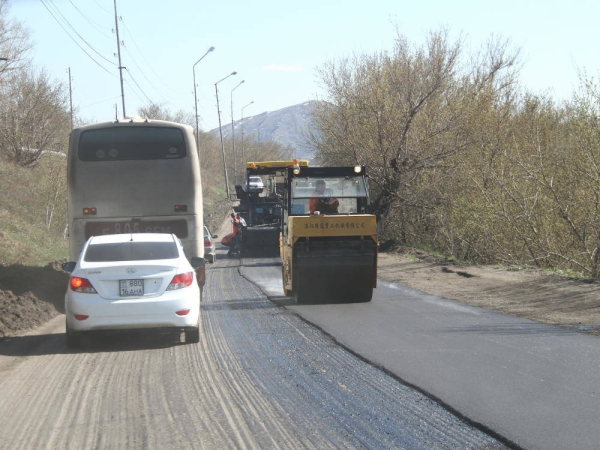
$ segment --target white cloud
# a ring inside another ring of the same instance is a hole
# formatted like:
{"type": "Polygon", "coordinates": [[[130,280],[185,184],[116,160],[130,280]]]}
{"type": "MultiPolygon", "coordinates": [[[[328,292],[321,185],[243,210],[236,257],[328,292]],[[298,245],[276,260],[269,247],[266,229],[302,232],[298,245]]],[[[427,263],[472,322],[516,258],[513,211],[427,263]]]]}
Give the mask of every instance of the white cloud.
{"type": "Polygon", "coordinates": [[[305,67],[298,65],[289,65],[275,64],[271,64],[267,66],[264,66],[262,70],[267,71],[292,72],[299,71],[303,71],[305,67]]]}

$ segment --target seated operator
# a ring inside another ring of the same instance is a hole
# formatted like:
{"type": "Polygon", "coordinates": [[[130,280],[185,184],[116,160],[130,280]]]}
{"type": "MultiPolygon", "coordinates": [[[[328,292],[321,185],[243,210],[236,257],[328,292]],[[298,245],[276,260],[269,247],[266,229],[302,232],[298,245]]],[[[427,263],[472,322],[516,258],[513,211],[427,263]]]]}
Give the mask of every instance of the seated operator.
{"type": "Polygon", "coordinates": [[[316,189],[311,196],[316,197],[310,199],[310,214],[315,214],[316,210],[317,211],[322,214],[330,214],[338,212],[339,201],[335,198],[325,198],[325,192],[326,184],[324,180],[317,180],[316,185],[316,189]]]}

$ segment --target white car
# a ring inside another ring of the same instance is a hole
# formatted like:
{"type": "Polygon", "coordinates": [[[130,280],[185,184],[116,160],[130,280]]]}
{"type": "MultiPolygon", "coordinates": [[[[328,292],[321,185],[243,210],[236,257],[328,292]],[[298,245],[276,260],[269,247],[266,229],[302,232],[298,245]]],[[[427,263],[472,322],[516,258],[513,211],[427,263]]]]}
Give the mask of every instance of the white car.
{"type": "Polygon", "coordinates": [[[180,241],[174,234],[158,233],[139,233],[107,235],[91,237],[84,245],[78,261],[63,263],[63,269],[71,274],[65,297],[66,328],[67,346],[74,348],[81,346],[84,332],[99,330],[125,330],[145,328],[172,328],[184,330],[186,343],[199,343],[199,326],[201,291],[198,282],[195,268],[205,265],[203,258],[193,257],[191,263],[186,258],[180,241]]]}
{"type": "Polygon", "coordinates": [[[216,260],[216,248],[215,244],[214,239],[218,238],[218,234],[211,234],[207,226],[204,226],[204,246],[205,260],[213,264],[216,260]]]}
{"type": "Polygon", "coordinates": [[[261,192],[264,188],[264,184],[260,176],[250,176],[245,184],[247,193],[248,192],[261,192]]]}

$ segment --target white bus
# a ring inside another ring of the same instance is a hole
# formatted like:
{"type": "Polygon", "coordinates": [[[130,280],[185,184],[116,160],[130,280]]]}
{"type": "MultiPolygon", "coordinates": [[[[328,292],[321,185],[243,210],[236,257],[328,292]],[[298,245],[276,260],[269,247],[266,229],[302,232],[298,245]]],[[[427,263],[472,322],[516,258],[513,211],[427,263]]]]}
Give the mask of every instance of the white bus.
{"type": "Polygon", "coordinates": [[[70,260],[76,261],[85,242],[90,236],[121,233],[156,232],[172,233],[181,238],[187,257],[204,257],[203,208],[199,161],[192,128],[186,125],[163,121],[128,118],[76,128],[71,132],[68,159],[68,201],[70,260]]]}

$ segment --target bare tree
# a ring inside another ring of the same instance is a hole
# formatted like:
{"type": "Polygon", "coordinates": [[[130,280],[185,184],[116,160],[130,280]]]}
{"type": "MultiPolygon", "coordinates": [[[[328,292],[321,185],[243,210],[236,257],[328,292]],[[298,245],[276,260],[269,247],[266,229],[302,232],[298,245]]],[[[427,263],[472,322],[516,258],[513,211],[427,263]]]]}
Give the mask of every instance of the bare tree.
{"type": "Polygon", "coordinates": [[[38,74],[32,69],[26,68],[11,73],[7,81],[1,86],[0,109],[0,150],[8,153],[18,163],[24,166],[31,166],[36,164],[39,159],[45,152],[52,151],[66,152],[67,139],[70,128],[70,118],[66,90],[63,84],[51,81],[43,70],[38,74]]]}
{"type": "Polygon", "coordinates": [[[4,82],[4,75],[7,75],[14,71],[22,70],[29,62],[29,53],[33,46],[29,35],[29,31],[19,22],[8,17],[10,5],[8,0],[0,0],[0,58],[4,58],[0,63],[0,82],[4,82]]]}
{"type": "Polygon", "coordinates": [[[162,120],[175,122],[185,124],[195,128],[195,121],[193,113],[180,110],[176,112],[172,112],[167,108],[159,104],[152,102],[138,110],[138,115],[145,118],[157,120],[162,120]]]}
{"type": "Polygon", "coordinates": [[[345,164],[360,163],[368,166],[371,180],[375,184],[373,205],[383,232],[386,220],[393,208],[429,209],[435,206],[439,199],[430,176],[441,178],[450,158],[467,148],[471,140],[472,126],[484,103],[489,106],[492,97],[497,96],[511,77],[502,77],[502,72],[514,66],[517,56],[508,54],[504,43],[491,43],[487,52],[488,57],[476,69],[460,71],[462,41],[449,42],[447,29],[429,34],[424,45],[413,47],[403,36],[398,35],[393,51],[370,55],[363,55],[327,64],[318,72],[328,93],[329,101],[317,105],[314,117],[317,132],[312,137],[312,143],[322,161],[327,164],[345,164]]]}

